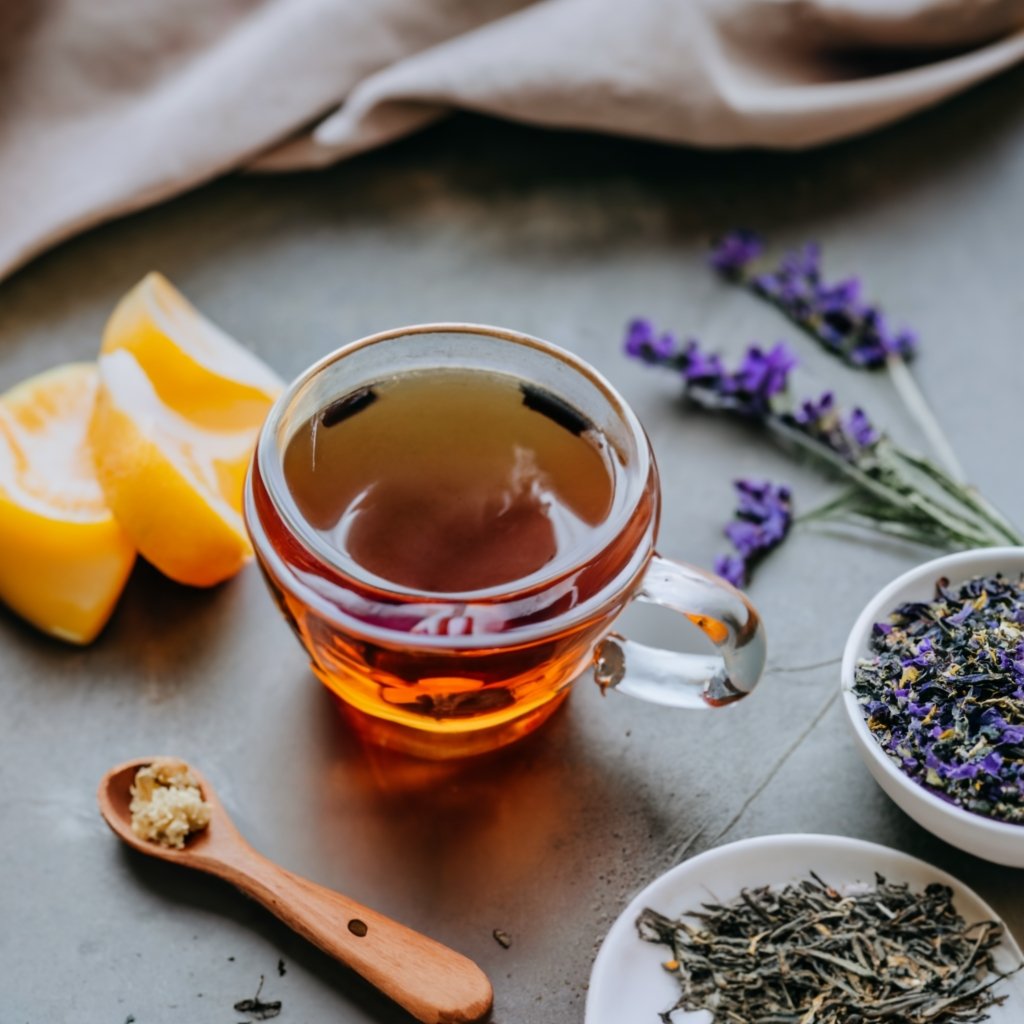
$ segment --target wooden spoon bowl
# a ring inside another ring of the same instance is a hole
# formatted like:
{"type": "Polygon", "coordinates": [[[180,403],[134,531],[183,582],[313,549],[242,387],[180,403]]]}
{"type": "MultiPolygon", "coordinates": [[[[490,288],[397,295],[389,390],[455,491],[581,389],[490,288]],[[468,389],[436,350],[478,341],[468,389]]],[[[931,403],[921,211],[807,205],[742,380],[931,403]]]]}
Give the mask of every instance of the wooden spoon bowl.
{"type": "Polygon", "coordinates": [[[191,769],[212,812],[207,828],[190,836],[181,850],[138,837],[131,829],[130,789],[137,770],[158,759],[151,756],[122,764],[105,773],[97,793],[101,814],[117,836],[140,853],[202,871],[228,881],[271,911],[283,922],[332,957],[345,964],[425,1024],[475,1024],[489,1017],[493,999],[491,986],[485,974],[473,961],[441,944],[339,894],[292,873],[259,854],[241,836],[208,781],[195,768],[191,769]]]}

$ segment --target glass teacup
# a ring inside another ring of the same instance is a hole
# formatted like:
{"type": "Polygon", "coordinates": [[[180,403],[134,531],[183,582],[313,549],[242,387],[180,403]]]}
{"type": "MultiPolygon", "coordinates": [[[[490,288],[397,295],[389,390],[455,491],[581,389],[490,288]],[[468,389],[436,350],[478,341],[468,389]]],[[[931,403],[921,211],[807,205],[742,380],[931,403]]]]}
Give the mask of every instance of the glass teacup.
{"type": "Polygon", "coordinates": [[[336,694],[353,725],[370,741],[419,756],[449,758],[490,751],[524,736],[548,718],[589,666],[598,685],[665,705],[693,709],[727,706],[751,692],[763,671],[766,642],[757,614],[741,593],[711,574],[655,554],[661,492],[653,452],[636,416],[606,380],[581,359],[546,342],[511,330],[458,323],[413,326],[382,332],[338,349],[299,376],[274,405],[262,429],[245,489],[245,517],[258,560],[277,603],[311,658],[312,671],[336,694]],[[718,652],[699,655],[649,648],[610,631],[618,614],[633,600],[666,606],[700,626],[718,652]],[[516,478],[497,498],[488,494],[491,476],[516,478]],[[510,432],[521,427],[536,441],[537,451],[510,432]],[[507,474],[490,452],[515,460],[507,474]],[[569,496],[561,521],[556,492],[569,496]],[[377,473],[365,487],[360,474],[377,473]]]}

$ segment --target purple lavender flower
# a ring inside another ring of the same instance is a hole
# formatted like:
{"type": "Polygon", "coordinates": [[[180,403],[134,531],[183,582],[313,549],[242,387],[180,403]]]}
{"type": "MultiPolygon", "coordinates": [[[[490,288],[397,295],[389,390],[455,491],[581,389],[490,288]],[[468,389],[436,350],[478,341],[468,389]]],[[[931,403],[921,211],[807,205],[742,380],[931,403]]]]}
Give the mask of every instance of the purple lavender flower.
{"type": "Polygon", "coordinates": [[[792,496],[787,487],[775,487],[767,481],[758,482],[746,480],[737,480],[734,485],[738,496],[737,515],[745,519],[765,521],[777,514],[784,504],[787,508],[792,496]]]}
{"type": "Polygon", "coordinates": [[[824,280],[821,268],[821,248],[813,241],[784,255],[774,268],[747,276],[747,266],[763,251],[763,242],[749,231],[726,232],[713,246],[708,262],[726,278],[739,282],[780,309],[789,319],[815,338],[827,349],[854,367],[873,368],[884,365],[891,355],[910,359],[917,347],[917,336],[909,330],[892,331],[881,310],[863,300],[861,279],[852,277],[834,282],[824,280]]]}
{"type": "Polygon", "coordinates": [[[756,345],[748,348],[738,369],[731,379],[737,391],[750,397],[752,403],[766,406],[770,398],[786,390],[790,371],[797,366],[798,361],[794,354],[781,340],[771,349],[766,352],[756,345]]]}
{"type": "Polygon", "coordinates": [[[880,434],[870,422],[867,416],[861,408],[855,407],[849,415],[845,423],[845,430],[848,436],[861,448],[870,448],[880,440],[880,434]]]}
{"type": "Polygon", "coordinates": [[[755,564],[784,540],[792,522],[791,493],[788,487],[775,485],[768,481],[736,480],[734,484],[739,499],[734,518],[723,531],[736,550],[735,554],[720,556],[715,561],[715,572],[739,588],[746,585],[755,564]]]}
{"type": "Polygon", "coordinates": [[[663,363],[669,361],[676,353],[678,346],[675,336],[669,331],[658,336],[651,321],[644,318],[636,318],[628,325],[624,348],[628,354],[652,363],[663,363]]]}
{"type": "Polygon", "coordinates": [[[765,543],[762,527],[759,523],[743,519],[736,519],[726,525],[723,530],[724,535],[729,539],[741,558],[745,560],[753,556],[765,543]]]}
{"type": "Polygon", "coordinates": [[[825,446],[851,464],[859,464],[881,439],[881,435],[874,427],[863,410],[857,407],[844,417],[836,406],[834,395],[831,391],[826,391],[816,399],[805,399],[791,415],[783,415],[783,420],[825,446]]]}
{"type": "Polygon", "coordinates": [[[737,588],[743,588],[747,582],[747,568],[744,559],[737,555],[726,555],[716,557],[714,564],[714,572],[737,588]]]}
{"type": "MultiPolygon", "coordinates": [[[[818,460],[847,481],[848,492],[807,515],[811,518],[838,521],[938,547],[970,547],[1005,543],[1024,544],[1024,537],[996,510],[929,461],[900,448],[876,429],[862,408],[843,411],[830,391],[793,405],[789,392],[789,379],[798,359],[783,341],[770,348],[752,344],[733,370],[716,354],[707,351],[692,337],[681,344],[671,332],[658,333],[649,319],[636,319],[629,324],[624,339],[625,353],[646,363],[675,371],[681,379],[684,395],[692,402],[711,411],[731,413],[764,424],[779,441],[818,460]]],[[[806,270],[814,266],[818,252],[811,246],[790,258],[791,267],[806,270]]],[[[831,293],[830,301],[855,301],[858,289],[851,281],[831,293]]],[[[1024,655],[1018,688],[1024,700],[1024,655]]],[[[1018,624],[1024,626],[1024,604],[1016,612],[1018,624]]],[[[893,371],[906,372],[901,363],[893,363],[893,371]]],[[[735,565],[726,570],[737,579],[735,565]]]]}
{"type": "Polygon", "coordinates": [[[728,232],[713,241],[708,263],[725,276],[738,277],[746,270],[748,265],[759,257],[764,247],[762,239],[753,231],[740,228],[728,232]]]}
{"type": "Polygon", "coordinates": [[[816,399],[805,399],[793,414],[793,421],[809,433],[820,433],[832,428],[835,421],[835,404],[833,391],[826,391],[816,399]]]}
{"type": "Polygon", "coordinates": [[[693,385],[709,388],[718,388],[726,374],[724,367],[720,358],[717,354],[703,352],[695,339],[689,339],[681,357],[683,364],[681,368],[684,377],[688,385],[693,385]]]}
{"type": "Polygon", "coordinates": [[[650,364],[665,366],[682,374],[686,395],[706,408],[726,410],[754,418],[764,418],[769,414],[772,398],[787,391],[789,374],[798,362],[794,354],[782,341],[767,350],[755,344],[748,348],[736,370],[729,373],[718,355],[706,352],[695,339],[688,339],[681,348],[670,331],[659,335],[649,320],[636,318],[627,327],[624,344],[626,354],[650,364]]]}

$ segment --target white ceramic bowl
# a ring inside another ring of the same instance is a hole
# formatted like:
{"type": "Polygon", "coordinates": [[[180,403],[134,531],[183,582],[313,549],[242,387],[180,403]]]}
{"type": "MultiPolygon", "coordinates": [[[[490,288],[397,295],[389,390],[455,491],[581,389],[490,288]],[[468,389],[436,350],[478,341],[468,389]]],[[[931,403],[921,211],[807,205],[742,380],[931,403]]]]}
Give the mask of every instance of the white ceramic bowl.
{"type": "MultiPolygon", "coordinates": [[[[674,917],[707,901],[726,902],[738,896],[741,890],[767,884],[777,887],[804,879],[811,870],[842,892],[873,884],[876,870],[892,883],[906,883],[918,891],[934,881],[952,887],[954,908],[969,923],[1000,918],[976,893],[954,878],[927,863],[887,847],[855,839],[825,835],[774,835],[743,840],[710,850],[675,867],[651,883],[632,900],[609,930],[593,965],[586,1003],[585,1024],[659,1024],[661,1014],[673,1005],[679,996],[678,983],[661,965],[670,955],[666,947],[639,939],[634,921],[646,906],[674,917]]],[[[1024,970],[1001,981],[999,991],[1007,995],[1006,1003],[988,1010],[990,1024],[1019,1024],[1024,1017],[1024,970]]],[[[1005,924],[1002,942],[992,953],[997,970],[1009,972],[1021,965],[1024,956],[1005,924]]],[[[671,1016],[674,1024],[709,1024],[711,1013],[678,1011],[671,1016]]]]}
{"type": "Polygon", "coordinates": [[[945,576],[953,586],[976,576],[1000,573],[1014,578],[1024,571],[1024,547],[1006,547],[959,552],[924,563],[899,577],[878,592],[866,605],[848,637],[842,662],[841,677],[844,705],[859,750],[873,776],[887,794],[917,823],[953,846],[993,862],[1014,867],[1024,867],[1024,826],[997,821],[962,809],[938,797],[904,773],[886,754],[869,730],[852,689],[857,661],[871,655],[868,644],[873,624],[884,620],[902,602],[933,599],[936,580],[945,576]]]}

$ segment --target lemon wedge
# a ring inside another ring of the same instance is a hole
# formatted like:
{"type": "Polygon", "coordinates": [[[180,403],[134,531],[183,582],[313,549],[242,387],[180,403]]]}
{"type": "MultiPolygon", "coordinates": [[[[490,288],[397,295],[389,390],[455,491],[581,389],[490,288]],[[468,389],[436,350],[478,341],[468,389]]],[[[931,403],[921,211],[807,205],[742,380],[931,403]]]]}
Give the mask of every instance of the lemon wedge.
{"type": "Polygon", "coordinates": [[[32,378],[0,396],[0,598],[17,613],[47,633],[75,643],[88,643],[98,634],[110,616],[134,564],[135,549],[109,509],[96,476],[87,435],[99,380],[95,364],[78,363],[61,366],[32,378]]]}
{"type": "Polygon", "coordinates": [[[131,353],[150,380],[162,403],[200,427],[215,430],[249,429],[259,425],[282,388],[282,381],[269,367],[203,315],[162,275],[152,271],[119,301],[104,330],[101,355],[121,350],[131,353]]]}
{"type": "Polygon", "coordinates": [[[195,310],[163,277],[151,273],[121,301],[107,326],[99,360],[100,383],[89,433],[98,479],[115,517],[144,557],[174,581],[197,586],[211,586],[233,576],[253,554],[241,515],[243,481],[262,421],[283,385],[268,367],[195,310]]]}

